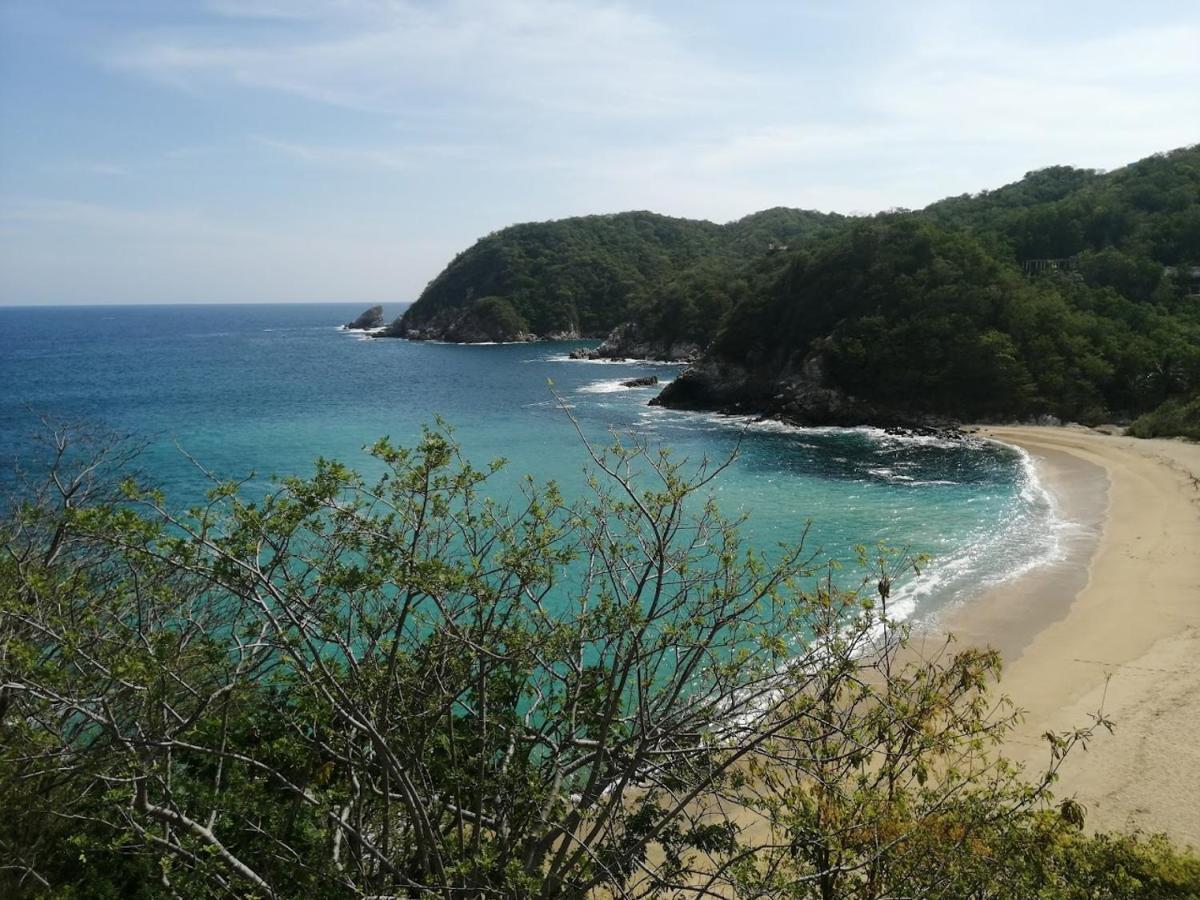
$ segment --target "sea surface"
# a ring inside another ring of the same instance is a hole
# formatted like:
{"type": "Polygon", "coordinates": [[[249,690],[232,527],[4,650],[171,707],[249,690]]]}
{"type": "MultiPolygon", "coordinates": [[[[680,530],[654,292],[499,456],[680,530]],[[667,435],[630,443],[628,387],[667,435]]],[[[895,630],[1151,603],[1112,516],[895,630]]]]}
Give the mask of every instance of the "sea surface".
{"type": "Polygon", "coordinates": [[[478,465],[500,456],[509,462],[496,490],[515,491],[521,474],[558,481],[569,497],[584,491],[587,455],[564,404],[596,444],[630,432],[691,462],[739,456],[712,488],[723,513],[750,515],[743,534],[764,552],[799,539],[811,522],[806,547],[827,556],[852,561],[855,545],[884,542],[934,559],[920,578],[903,585],[892,611],[925,614],[1058,555],[1062,526],[1027,457],[1012,449],[985,442],[967,444],[930,437],[895,437],[877,429],[804,429],[734,417],[664,410],[646,405],[656,388],[622,388],[621,381],[651,373],[668,382],[680,367],[660,364],[569,361],[574,343],[463,346],[366,338],[338,327],[361,312],[361,304],[0,308],[0,483],[9,482],[14,464],[29,464],[41,414],[63,422],[90,421],[149,440],[138,466],[180,506],[199,498],[207,483],[197,463],[224,477],[250,477],[246,490],[265,490],[274,476],[310,473],[317,457],[335,458],[371,474],[380,468],[362,449],[385,434],[398,444],[412,443],[437,415],[451,423],[468,457],[478,465]]]}

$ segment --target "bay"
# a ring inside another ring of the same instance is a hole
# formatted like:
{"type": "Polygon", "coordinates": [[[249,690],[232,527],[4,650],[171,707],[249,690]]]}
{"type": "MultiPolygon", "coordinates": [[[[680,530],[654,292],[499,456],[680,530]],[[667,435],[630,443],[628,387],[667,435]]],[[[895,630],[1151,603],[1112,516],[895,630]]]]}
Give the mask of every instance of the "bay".
{"type": "Polygon", "coordinates": [[[510,461],[495,490],[511,495],[523,474],[560,483],[569,498],[584,490],[587,454],[564,406],[575,416],[588,439],[599,445],[619,433],[671,448],[677,460],[721,459],[737,449],[738,459],[711,488],[725,514],[750,516],[743,532],[750,543],[767,551],[799,539],[811,522],[807,547],[825,556],[852,561],[854,545],[881,542],[934,557],[928,572],[902,590],[895,611],[925,614],[1056,555],[1063,526],[1023,455],[1002,445],[891,435],[879,429],[803,429],[718,415],[664,410],[646,405],[656,388],[623,388],[621,381],[652,374],[668,382],[679,367],[645,362],[595,363],[567,359],[576,342],[463,346],[366,338],[338,327],[361,311],[360,304],[193,305],[0,308],[0,466],[6,473],[32,459],[31,435],[43,413],[63,422],[92,421],[149,440],[139,465],[179,505],[199,499],[207,483],[195,461],[224,477],[250,478],[247,490],[266,490],[275,476],[311,473],[316,457],[336,458],[369,474],[379,469],[363,448],[382,436],[410,445],[438,415],[453,425],[467,457],[478,465],[500,456],[510,461]]]}

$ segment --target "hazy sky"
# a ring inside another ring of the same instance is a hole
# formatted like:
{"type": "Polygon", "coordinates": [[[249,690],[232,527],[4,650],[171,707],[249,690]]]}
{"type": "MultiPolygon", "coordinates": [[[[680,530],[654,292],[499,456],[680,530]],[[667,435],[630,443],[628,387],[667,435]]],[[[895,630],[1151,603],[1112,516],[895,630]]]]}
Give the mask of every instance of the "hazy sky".
{"type": "Polygon", "coordinates": [[[1132,2],[772,2],[530,0],[415,2],[401,0],[0,0],[0,303],[165,302],[412,299],[456,252],[480,236],[514,222],[635,208],[724,221],[773,205],[866,213],[1000,185],[1057,162],[1108,169],[1155,152],[1200,141],[1200,2],[1132,2]]]}

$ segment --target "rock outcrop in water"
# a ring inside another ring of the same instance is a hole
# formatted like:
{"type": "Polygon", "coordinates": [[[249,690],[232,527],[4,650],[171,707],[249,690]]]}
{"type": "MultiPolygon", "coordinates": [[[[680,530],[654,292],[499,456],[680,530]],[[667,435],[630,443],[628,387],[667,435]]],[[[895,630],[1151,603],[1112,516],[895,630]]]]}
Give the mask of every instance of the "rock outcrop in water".
{"type": "Polygon", "coordinates": [[[381,305],[376,305],[367,309],[351,322],[346,324],[346,329],[359,330],[370,330],[383,327],[385,323],[384,321],[383,308],[381,305]]]}
{"type": "Polygon", "coordinates": [[[623,387],[632,388],[653,386],[657,385],[659,380],[656,375],[639,377],[621,382],[623,387]]]}
{"type": "Polygon", "coordinates": [[[614,328],[599,346],[592,348],[582,348],[572,351],[570,356],[575,359],[607,359],[612,360],[635,359],[647,359],[672,362],[689,362],[694,360],[702,353],[699,345],[687,341],[668,342],[650,339],[644,336],[636,323],[628,322],[614,328]]]}
{"type": "Polygon", "coordinates": [[[821,349],[817,349],[806,356],[799,365],[785,367],[781,370],[752,366],[715,356],[706,356],[691,365],[649,403],[670,408],[710,410],[734,414],[752,414],[805,426],[835,426],[850,427],[867,424],[901,428],[955,428],[956,422],[952,418],[887,406],[856,397],[830,381],[821,349]]]}

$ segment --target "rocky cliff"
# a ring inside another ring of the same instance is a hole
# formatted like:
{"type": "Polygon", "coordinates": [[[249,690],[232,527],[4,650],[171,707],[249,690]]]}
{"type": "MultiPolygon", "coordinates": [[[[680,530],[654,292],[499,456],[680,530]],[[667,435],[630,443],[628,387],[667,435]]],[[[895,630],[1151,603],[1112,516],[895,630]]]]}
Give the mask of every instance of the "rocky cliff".
{"type": "Polygon", "coordinates": [[[647,338],[636,323],[627,322],[612,330],[601,344],[594,348],[583,348],[573,351],[570,355],[577,359],[647,359],[674,362],[690,362],[699,357],[701,350],[700,345],[686,341],[669,342],[647,338]]]}
{"type": "Polygon", "coordinates": [[[885,426],[946,426],[954,423],[951,418],[905,409],[885,407],[851,395],[830,381],[822,353],[819,347],[797,362],[785,363],[782,367],[766,366],[757,361],[747,363],[706,356],[693,363],[652,400],[650,404],[672,408],[712,410],[734,414],[750,414],[779,419],[796,425],[849,427],[866,424],[885,426]]]}

